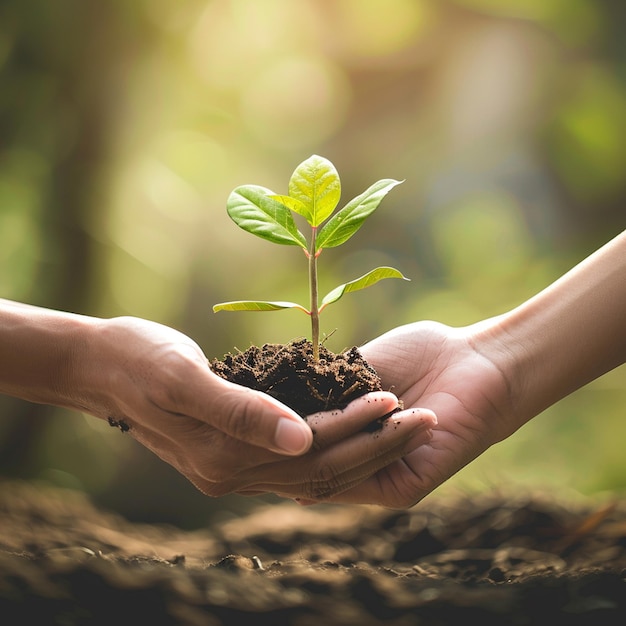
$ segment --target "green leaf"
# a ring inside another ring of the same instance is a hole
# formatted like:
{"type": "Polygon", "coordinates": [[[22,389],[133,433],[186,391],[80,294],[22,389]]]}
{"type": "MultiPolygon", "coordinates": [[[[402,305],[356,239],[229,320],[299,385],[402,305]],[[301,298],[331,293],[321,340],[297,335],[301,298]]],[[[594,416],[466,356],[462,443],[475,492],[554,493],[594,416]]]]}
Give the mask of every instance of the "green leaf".
{"type": "Polygon", "coordinates": [[[305,214],[307,210],[306,206],[299,200],[290,196],[280,195],[271,195],[270,197],[275,200],[283,204],[288,208],[293,211],[301,215],[305,214]]]}
{"type": "Polygon", "coordinates": [[[340,299],[345,293],[357,291],[373,285],[383,279],[390,278],[400,278],[405,280],[409,280],[399,270],[389,267],[378,267],[357,279],[339,286],[328,293],[323,299],[320,308],[320,313],[325,306],[340,299]]]}
{"type": "Polygon", "coordinates": [[[272,198],[273,192],[266,188],[254,185],[243,185],[233,190],[227,201],[227,211],[229,215],[238,226],[244,230],[274,243],[286,245],[297,245],[307,250],[306,239],[297,228],[291,212],[285,205],[272,198]]]}
{"type": "Polygon", "coordinates": [[[334,165],[328,160],[317,155],[313,155],[297,166],[289,182],[289,196],[299,201],[299,205],[290,208],[303,216],[312,227],[317,227],[329,217],[335,209],[340,200],[341,190],[340,178],[334,165]]]}
{"type": "Polygon", "coordinates": [[[344,243],[360,228],[364,221],[378,206],[387,193],[395,186],[403,182],[391,179],[384,179],[375,183],[364,192],[352,200],[338,212],[318,231],[316,242],[316,251],[324,248],[335,247],[344,243]]]}
{"type": "Polygon", "coordinates": [[[297,303],[278,301],[231,301],[217,304],[213,306],[213,312],[224,311],[272,311],[291,308],[296,308],[301,310],[308,314],[310,312],[305,308],[297,303]]]}

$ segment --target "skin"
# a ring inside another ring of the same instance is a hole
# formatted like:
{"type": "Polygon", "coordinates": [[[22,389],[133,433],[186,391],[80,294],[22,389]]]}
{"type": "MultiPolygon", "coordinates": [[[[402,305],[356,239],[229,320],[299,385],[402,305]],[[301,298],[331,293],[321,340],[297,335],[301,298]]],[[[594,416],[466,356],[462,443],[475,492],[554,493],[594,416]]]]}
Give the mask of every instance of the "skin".
{"type": "Polygon", "coordinates": [[[508,437],[534,417],[569,394],[624,363],[626,359],[626,235],[624,231],[548,287],[516,308],[496,317],[462,328],[454,328],[426,320],[399,327],[362,346],[361,352],[381,376],[384,387],[394,390],[407,409],[420,407],[432,410],[439,419],[429,443],[416,446],[399,461],[392,463],[364,482],[332,498],[333,502],[372,503],[397,508],[411,507],[494,444],[508,437]]]}
{"type": "Polygon", "coordinates": [[[313,416],[316,432],[292,410],[265,394],[225,381],[210,370],[206,356],[193,340],[172,328],[134,317],[103,319],[56,311],[0,299],[0,392],[29,401],[63,407],[107,420],[173,466],[202,492],[210,496],[240,493],[278,492],[290,498],[325,498],[349,489],[407,453],[418,442],[427,443],[436,420],[431,410],[406,411],[378,433],[362,432],[368,423],[394,410],[399,405],[396,395],[384,391],[365,395],[342,411],[313,416]]]}

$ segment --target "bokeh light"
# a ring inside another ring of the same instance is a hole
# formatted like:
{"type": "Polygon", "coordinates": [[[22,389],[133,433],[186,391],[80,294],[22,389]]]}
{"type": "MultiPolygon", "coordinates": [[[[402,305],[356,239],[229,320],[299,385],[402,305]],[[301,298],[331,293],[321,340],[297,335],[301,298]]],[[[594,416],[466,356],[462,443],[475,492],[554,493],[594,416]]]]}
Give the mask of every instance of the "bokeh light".
{"type": "MultiPolygon", "coordinates": [[[[194,338],[211,358],[254,343],[285,342],[308,333],[308,319],[294,310],[271,314],[211,313],[214,302],[243,298],[306,301],[305,261],[299,249],[275,247],[238,229],[225,213],[226,197],[236,185],[254,182],[284,193],[293,167],[315,152],[335,163],[342,180],[342,204],[380,178],[403,179],[351,241],[319,259],[323,293],[379,264],[397,266],[412,282],[392,281],[346,297],[325,312],[321,322],[331,350],[359,344],[399,324],[426,318],[461,326],[504,311],[531,296],[625,227],[626,43],[619,27],[626,15],[622,0],[201,0],[89,3],[78,0],[36,4],[6,0],[0,8],[0,289],[3,297],[100,316],[135,315],[172,325],[194,338]]],[[[1,398],[0,450],[24,449],[21,461],[5,461],[3,473],[76,485],[132,517],[201,524],[221,510],[242,507],[241,498],[206,499],[169,467],[96,419],[1,398]]],[[[450,488],[488,486],[497,480],[553,482],[566,488],[593,491],[626,488],[626,462],[622,454],[626,372],[623,367],[564,400],[452,479],[450,488]]]]}

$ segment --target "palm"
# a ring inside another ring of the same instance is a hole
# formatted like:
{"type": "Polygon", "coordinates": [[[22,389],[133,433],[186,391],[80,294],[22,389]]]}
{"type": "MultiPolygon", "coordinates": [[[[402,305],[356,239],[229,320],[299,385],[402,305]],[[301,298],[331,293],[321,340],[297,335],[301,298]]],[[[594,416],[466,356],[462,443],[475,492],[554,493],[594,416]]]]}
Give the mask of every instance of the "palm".
{"type": "Polygon", "coordinates": [[[440,324],[423,322],[398,328],[363,346],[362,351],[365,357],[376,369],[380,375],[384,386],[392,391],[403,401],[405,411],[420,407],[431,409],[439,419],[429,444],[418,445],[400,461],[393,463],[362,484],[336,498],[344,502],[370,502],[392,507],[405,507],[414,504],[493,444],[514,432],[509,417],[496,414],[493,407],[501,404],[494,399],[507,397],[507,385],[501,374],[492,364],[473,349],[470,341],[471,329],[453,329],[440,324]]]}

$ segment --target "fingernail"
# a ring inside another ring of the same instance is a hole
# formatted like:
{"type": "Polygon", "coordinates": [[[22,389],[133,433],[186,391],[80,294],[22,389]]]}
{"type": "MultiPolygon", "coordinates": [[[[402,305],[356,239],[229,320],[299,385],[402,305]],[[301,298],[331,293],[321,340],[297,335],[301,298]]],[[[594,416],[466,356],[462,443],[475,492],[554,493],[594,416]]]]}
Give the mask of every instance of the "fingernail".
{"type": "Polygon", "coordinates": [[[277,448],[289,454],[297,455],[306,451],[310,445],[311,437],[310,431],[305,425],[289,419],[281,418],[276,428],[274,441],[277,448]]]}

